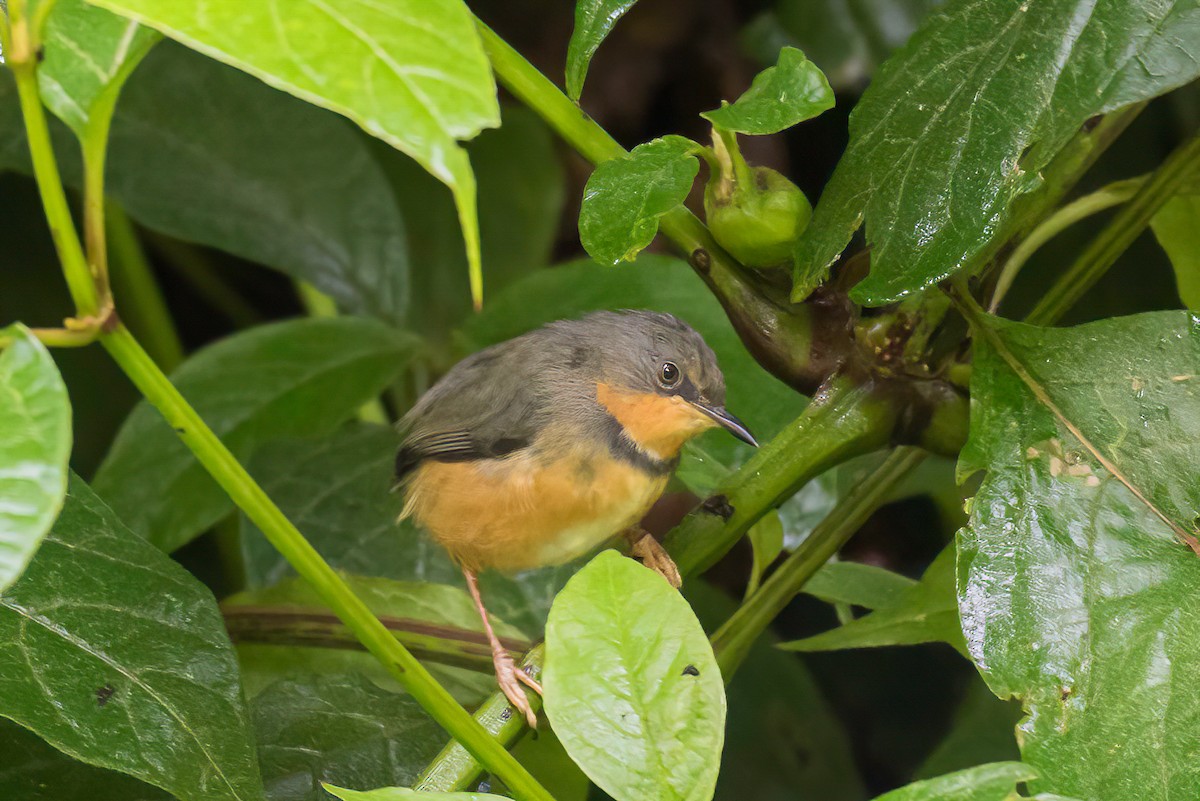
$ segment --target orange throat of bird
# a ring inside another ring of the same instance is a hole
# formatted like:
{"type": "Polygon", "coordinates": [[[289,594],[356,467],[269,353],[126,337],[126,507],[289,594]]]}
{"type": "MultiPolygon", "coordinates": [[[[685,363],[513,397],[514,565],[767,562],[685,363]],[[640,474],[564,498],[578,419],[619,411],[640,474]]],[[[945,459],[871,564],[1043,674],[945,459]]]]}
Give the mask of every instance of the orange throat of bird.
{"type": "Polygon", "coordinates": [[[617,389],[602,382],[597,382],[597,400],[621,425],[629,439],[640,449],[656,459],[668,460],[676,457],[685,442],[715,425],[713,420],[680,397],[658,395],[654,393],[636,393],[617,389]]]}

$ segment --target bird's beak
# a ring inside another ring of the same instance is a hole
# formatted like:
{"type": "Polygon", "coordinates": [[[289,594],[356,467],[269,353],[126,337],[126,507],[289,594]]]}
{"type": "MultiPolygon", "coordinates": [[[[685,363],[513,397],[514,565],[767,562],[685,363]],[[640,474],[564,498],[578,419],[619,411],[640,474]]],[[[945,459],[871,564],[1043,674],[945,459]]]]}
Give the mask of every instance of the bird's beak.
{"type": "Polygon", "coordinates": [[[700,402],[692,402],[695,408],[713,420],[719,425],[727,430],[739,439],[757,448],[758,443],[747,427],[736,417],[720,406],[710,406],[700,402]]]}

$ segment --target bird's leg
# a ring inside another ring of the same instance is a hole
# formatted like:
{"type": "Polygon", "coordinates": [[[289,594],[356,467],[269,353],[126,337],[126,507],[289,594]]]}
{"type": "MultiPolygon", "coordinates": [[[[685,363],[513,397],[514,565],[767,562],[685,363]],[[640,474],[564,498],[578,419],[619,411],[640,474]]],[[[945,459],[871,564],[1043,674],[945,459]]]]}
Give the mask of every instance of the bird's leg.
{"type": "Polygon", "coordinates": [[[471,571],[464,568],[463,572],[470,592],[481,618],[492,649],[494,667],[499,686],[512,705],[523,714],[531,728],[537,728],[537,718],[521,685],[525,685],[540,695],[543,691],[539,683],[518,667],[506,648],[500,642],[491,625],[487,611],[482,600],[475,574],[471,571]]]}
{"type": "Polygon", "coordinates": [[[638,559],[647,567],[658,573],[675,589],[679,589],[682,583],[682,579],[676,564],[670,556],[650,533],[639,527],[635,526],[625,530],[622,534],[630,544],[630,555],[638,559]]]}

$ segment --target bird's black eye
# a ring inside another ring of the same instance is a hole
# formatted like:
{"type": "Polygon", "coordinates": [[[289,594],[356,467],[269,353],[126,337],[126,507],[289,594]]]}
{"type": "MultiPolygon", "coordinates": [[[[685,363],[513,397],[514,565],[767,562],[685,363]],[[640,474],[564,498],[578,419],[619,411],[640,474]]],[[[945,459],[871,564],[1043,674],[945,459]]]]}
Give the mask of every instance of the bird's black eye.
{"type": "Polygon", "coordinates": [[[675,363],[667,361],[663,363],[660,368],[660,380],[663,385],[668,387],[673,386],[680,380],[680,372],[675,363]]]}

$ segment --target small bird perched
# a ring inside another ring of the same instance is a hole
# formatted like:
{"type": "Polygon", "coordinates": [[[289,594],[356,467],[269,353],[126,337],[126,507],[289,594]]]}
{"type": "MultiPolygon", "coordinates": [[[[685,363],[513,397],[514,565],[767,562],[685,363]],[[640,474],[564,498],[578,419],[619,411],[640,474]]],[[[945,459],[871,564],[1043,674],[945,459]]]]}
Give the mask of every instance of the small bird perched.
{"type": "MultiPolygon", "coordinates": [[[[459,363],[423,396],[400,423],[406,435],[396,458],[396,480],[407,496],[402,518],[411,516],[444,547],[463,572],[490,641],[498,683],[511,702],[533,725],[537,724],[520,682],[541,693],[539,685],[516,665],[493,631],[475,577],[483,568],[510,571],[560,564],[589,553],[639,522],[666,487],[684,442],[713,426],[721,426],[752,445],[758,444],[743,424],[724,409],[725,385],[714,354],[697,332],[672,315],[642,311],[596,312],[578,320],[559,321],[481,351],[459,363]]],[[[679,584],[673,563],[650,536],[641,531],[633,552],[668,568],[659,570],[679,584]]]]}

